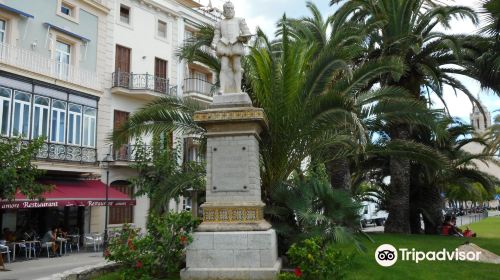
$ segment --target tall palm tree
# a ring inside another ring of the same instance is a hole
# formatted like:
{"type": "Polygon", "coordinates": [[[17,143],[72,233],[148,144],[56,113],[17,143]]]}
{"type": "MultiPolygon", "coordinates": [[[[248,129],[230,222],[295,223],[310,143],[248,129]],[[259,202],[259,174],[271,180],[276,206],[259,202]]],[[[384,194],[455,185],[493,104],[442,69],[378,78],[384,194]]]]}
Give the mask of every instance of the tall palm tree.
{"type": "MultiPolygon", "coordinates": [[[[341,18],[348,22],[362,22],[376,27],[367,39],[370,45],[367,59],[390,57],[398,57],[403,61],[406,67],[406,73],[400,77],[386,76],[379,80],[382,85],[391,85],[405,88],[413,95],[415,100],[430,102],[429,94],[433,94],[446,104],[443,98],[443,86],[448,85],[468,96],[471,101],[477,103],[475,98],[460,81],[453,76],[454,68],[449,65],[461,66],[461,42],[459,37],[446,35],[435,30],[439,26],[449,27],[451,18],[469,18],[476,24],[478,20],[474,11],[469,8],[456,6],[444,6],[433,0],[358,0],[354,1],[332,0],[331,4],[342,3],[336,13],[336,17],[341,18]]],[[[386,232],[410,233],[409,217],[410,213],[410,171],[411,167],[409,159],[392,156],[390,161],[391,179],[391,186],[389,190],[390,199],[388,205],[389,215],[385,228],[386,232]]],[[[386,127],[390,138],[408,140],[412,137],[411,126],[399,124],[386,127]]]]}
{"type": "Polygon", "coordinates": [[[500,156],[500,114],[496,116],[493,125],[488,128],[487,131],[484,136],[486,140],[487,145],[486,146],[486,152],[488,152],[497,155],[495,156],[500,156]]]}
{"type": "Polygon", "coordinates": [[[435,169],[425,165],[417,164],[414,165],[415,174],[420,174],[411,182],[414,188],[415,202],[415,208],[423,215],[425,227],[425,232],[429,234],[438,234],[438,227],[442,222],[442,210],[444,203],[441,195],[452,189],[460,188],[467,192],[475,192],[478,188],[482,188],[484,192],[492,194],[498,181],[496,178],[481,171],[477,167],[477,162],[482,162],[485,164],[490,164],[494,162],[492,155],[488,153],[471,154],[463,149],[464,146],[471,143],[475,143],[485,145],[485,141],[480,137],[473,137],[473,128],[458,121],[446,118],[442,120],[443,124],[447,126],[448,133],[446,138],[438,141],[430,134],[425,135],[421,134],[422,139],[420,141],[434,147],[447,157],[450,163],[450,167],[443,169],[435,169]]]}

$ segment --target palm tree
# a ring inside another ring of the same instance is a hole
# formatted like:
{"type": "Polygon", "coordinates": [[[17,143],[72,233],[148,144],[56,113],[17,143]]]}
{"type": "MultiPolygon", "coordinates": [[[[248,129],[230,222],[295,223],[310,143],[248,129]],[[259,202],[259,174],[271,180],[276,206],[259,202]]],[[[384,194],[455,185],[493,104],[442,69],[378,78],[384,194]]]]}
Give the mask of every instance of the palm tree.
{"type": "MultiPolygon", "coordinates": [[[[429,94],[433,94],[443,101],[443,86],[448,85],[466,94],[472,102],[478,103],[475,98],[460,81],[453,77],[454,68],[449,65],[460,66],[461,60],[460,37],[447,35],[434,31],[437,26],[449,27],[451,18],[469,18],[476,24],[477,17],[473,10],[465,7],[451,6],[444,6],[433,0],[381,0],[377,1],[365,0],[348,1],[338,0],[332,0],[331,5],[344,2],[337,11],[335,16],[349,22],[360,22],[377,27],[367,38],[369,45],[369,51],[366,55],[367,59],[379,59],[385,57],[399,57],[406,66],[406,73],[400,77],[395,77],[387,75],[379,80],[383,86],[387,85],[398,86],[406,89],[413,95],[414,99],[424,102],[430,102],[429,94]]],[[[409,159],[392,156],[390,160],[391,186],[389,190],[390,199],[388,204],[389,216],[385,228],[385,232],[395,232],[406,233],[410,232],[409,218],[411,165],[409,159]]],[[[411,126],[403,124],[387,126],[387,132],[391,139],[398,139],[409,140],[412,136],[411,126]]]]}
{"type": "Polygon", "coordinates": [[[444,204],[441,194],[459,188],[469,193],[482,189],[483,192],[493,194],[495,190],[495,186],[499,180],[481,171],[477,167],[477,163],[481,162],[485,164],[490,164],[494,162],[492,155],[488,153],[471,154],[463,149],[464,146],[471,143],[475,143],[485,145],[485,141],[480,137],[472,137],[474,130],[470,125],[466,125],[456,120],[445,119],[441,121],[447,126],[448,136],[447,138],[437,142],[432,135],[427,135],[427,139],[419,139],[428,145],[433,146],[448,158],[451,165],[447,168],[437,170],[424,165],[416,165],[415,171],[420,174],[414,182],[416,199],[415,198],[416,208],[420,210],[424,219],[425,231],[428,234],[438,234],[438,227],[442,222],[442,209],[444,204]],[[429,193],[437,193],[432,195],[429,193]]]}
{"type": "Polygon", "coordinates": [[[486,148],[486,152],[488,152],[494,154],[498,156],[500,155],[500,114],[496,116],[493,125],[489,127],[487,131],[484,136],[486,140],[487,145],[486,148]]]}

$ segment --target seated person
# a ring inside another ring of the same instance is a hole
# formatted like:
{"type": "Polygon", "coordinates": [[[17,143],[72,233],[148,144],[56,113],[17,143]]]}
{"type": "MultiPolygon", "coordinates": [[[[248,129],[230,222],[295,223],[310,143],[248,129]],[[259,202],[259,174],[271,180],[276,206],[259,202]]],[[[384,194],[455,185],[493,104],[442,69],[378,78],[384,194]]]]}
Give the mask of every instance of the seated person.
{"type": "Polygon", "coordinates": [[[451,226],[451,217],[452,216],[446,215],[444,219],[443,223],[441,227],[441,235],[445,235],[445,236],[449,235],[450,230],[451,226]]]}
{"type": "Polygon", "coordinates": [[[471,237],[477,237],[477,234],[473,232],[473,231],[468,228],[470,227],[466,227],[466,229],[467,230],[463,231],[463,236],[466,237],[470,238],[471,237]]]}
{"type": "Polygon", "coordinates": [[[45,244],[50,243],[52,250],[53,255],[57,255],[57,253],[58,245],[56,241],[57,237],[56,235],[57,233],[57,229],[54,227],[52,227],[51,230],[47,231],[41,240],[42,244],[45,244]]]}
{"type": "Polygon", "coordinates": [[[7,241],[8,242],[14,242],[16,238],[14,232],[12,231],[7,227],[3,229],[3,239],[7,241]]]}

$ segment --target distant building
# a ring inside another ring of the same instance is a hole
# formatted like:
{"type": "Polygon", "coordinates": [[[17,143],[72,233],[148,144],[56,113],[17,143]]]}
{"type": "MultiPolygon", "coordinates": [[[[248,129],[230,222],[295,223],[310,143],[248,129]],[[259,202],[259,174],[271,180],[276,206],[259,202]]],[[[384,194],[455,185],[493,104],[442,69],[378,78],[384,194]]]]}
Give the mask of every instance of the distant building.
{"type": "MultiPolygon", "coordinates": [[[[485,133],[487,129],[491,126],[492,122],[491,114],[485,105],[479,100],[480,106],[481,104],[481,109],[474,104],[472,113],[470,115],[470,119],[471,125],[474,129],[476,133],[480,135],[485,133]]],[[[499,179],[500,181],[500,167],[493,162],[486,164],[478,160],[474,161],[478,168],[480,170],[499,179]]],[[[485,147],[483,145],[476,143],[470,143],[466,145],[461,149],[473,154],[477,154],[482,153],[485,147]]],[[[499,200],[494,200],[490,202],[490,206],[494,207],[498,206],[499,200]]]]}

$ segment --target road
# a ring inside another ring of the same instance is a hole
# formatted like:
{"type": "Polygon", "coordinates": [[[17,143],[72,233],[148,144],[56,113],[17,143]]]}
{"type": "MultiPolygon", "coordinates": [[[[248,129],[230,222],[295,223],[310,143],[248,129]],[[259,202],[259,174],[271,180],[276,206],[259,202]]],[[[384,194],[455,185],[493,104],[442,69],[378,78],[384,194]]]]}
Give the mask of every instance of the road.
{"type": "Polygon", "coordinates": [[[10,264],[6,263],[6,268],[10,271],[0,271],[0,279],[5,280],[31,280],[46,277],[56,273],[59,273],[79,267],[90,265],[94,265],[103,262],[102,252],[96,252],[88,253],[77,253],[55,258],[46,259],[42,257],[38,259],[25,261],[17,261],[10,264]]]}

